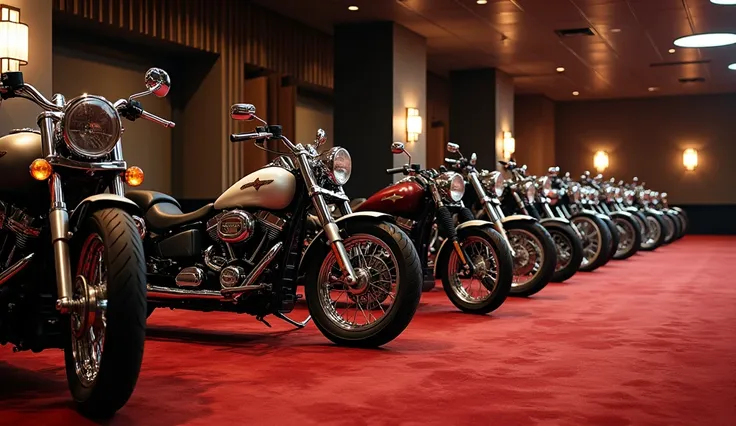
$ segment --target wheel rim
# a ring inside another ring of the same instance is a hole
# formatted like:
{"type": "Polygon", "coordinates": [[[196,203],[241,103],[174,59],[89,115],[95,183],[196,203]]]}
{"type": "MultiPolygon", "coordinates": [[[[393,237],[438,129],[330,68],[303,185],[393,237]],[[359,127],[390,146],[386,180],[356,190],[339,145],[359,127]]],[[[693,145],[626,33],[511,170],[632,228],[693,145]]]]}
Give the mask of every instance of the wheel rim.
{"type": "Polygon", "coordinates": [[[519,287],[529,283],[540,273],[542,265],[544,261],[544,254],[541,241],[531,233],[522,229],[512,229],[507,231],[510,244],[515,254],[514,259],[514,265],[512,287],[519,287]]]}
{"type": "Polygon", "coordinates": [[[649,246],[654,245],[659,239],[661,235],[661,226],[659,222],[652,216],[647,216],[647,227],[648,231],[647,238],[647,242],[649,246]]]}
{"type": "Polygon", "coordinates": [[[474,267],[475,272],[471,275],[466,274],[456,250],[452,250],[448,263],[449,280],[453,293],[466,303],[475,304],[484,302],[490,298],[498,286],[498,256],[492,245],[485,239],[479,237],[471,236],[463,241],[463,247],[474,267]]]}
{"type": "Polygon", "coordinates": [[[617,228],[620,235],[620,240],[616,252],[616,256],[622,256],[628,253],[632,248],[634,244],[635,240],[635,234],[636,230],[631,223],[624,219],[616,219],[615,223],[617,228]]]}
{"type": "Polygon", "coordinates": [[[106,327],[107,295],[107,269],[105,263],[105,253],[103,241],[98,234],[91,234],[84,243],[81,253],[78,270],[73,289],[73,302],[71,312],[71,326],[72,352],[75,365],[75,372],[81,384],[85,387],[92,387],[98,378],[104,345],[106,327]]]}
{"type": "Polygon", "coordinates": [[[585,217],[577,217],[572,220],[582,235],[583,253],[583,259],[581,263],[582,268],[592,263],[597,259],[601,252],[602,246],[602,237],[598,228],[591,218],[585,217]]]}
{"type": "Polygon", "coordinates": [[[570,263],[572,259],[572,241],[563,233],[552,230],[551,234],[555,243],[556,250],[557,256],[557,262],[556,266],[555,271],[559,271],[567,267],[570,263]]]}
{"type": "Polygon", "coordinates": [[[343,243],[351,263],[359,279],[359,284],[352,288],[343,281],[341,270],[332,251],[325,258],[320,269],[317,285],[320,305],[330,321],[343,330],[352,331],[362,331],[376,326],[385,319],[393,308],[399,287],[398,264],[394,255],[386,243],[374,236],[367,234],[356,234],[344,240],[343,243]]]}

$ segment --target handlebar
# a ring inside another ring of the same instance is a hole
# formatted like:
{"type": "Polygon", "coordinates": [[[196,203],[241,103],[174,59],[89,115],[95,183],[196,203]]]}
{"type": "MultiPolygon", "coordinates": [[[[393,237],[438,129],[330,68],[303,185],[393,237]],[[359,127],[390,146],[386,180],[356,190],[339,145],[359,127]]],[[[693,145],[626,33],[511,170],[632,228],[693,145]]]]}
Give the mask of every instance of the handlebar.
{"type": "Polygon", "coordinates": [[[171,121],[162,118],[148,112],[143,109],[141,113],[141,118],[142,118],[167,128],[175,128],[175,123],[171,121]]]}
{"type": "Polygon", "coordinates": [[[265,132],[250,132],[248,133],[233,134],[229,137],[231,142],[241,142],[251,140],[265,139],[269,139],[275,136],[271,133],[265,132]]]}
{"type": "Polygon", "coordinates": [[[387,169],[386,172],[387,174],[391,175],[405,172],[406,170],[407,169],[403,166],[399,167],[398,167],[387,169]]]}
{"type": "Polygon", "coordinates": [[[454,165],[460,163],[460,160],[451,159],[449,158],[445,158],[444,160],[446,163],[454,165]]]}

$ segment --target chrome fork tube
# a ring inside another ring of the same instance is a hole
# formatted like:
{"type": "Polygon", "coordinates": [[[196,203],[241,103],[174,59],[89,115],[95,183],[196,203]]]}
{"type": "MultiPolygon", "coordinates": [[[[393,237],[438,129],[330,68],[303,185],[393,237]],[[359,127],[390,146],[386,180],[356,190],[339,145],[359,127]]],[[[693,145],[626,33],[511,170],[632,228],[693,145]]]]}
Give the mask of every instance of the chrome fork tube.
{"type": "Polygon", "coordinates": [[[344,275],[348,285],[356,284],[357,280],[355,272],[353,268],[339,232],[339,228],[334,221],[328,206],[319,190],[316,180],[312,172],[308,157],[306,153],[302,152],[297,157],[308,191],[329,244],[344,275]]]}
{"type": "MultiPolygon", "coordinates": [[[[120,196],[125,196],[125,188],[122,176],[118,174],[114,178],[111,185],[110,189],[110,193],[120,196]]],[[[112,152],[112,161],[122,161],[123,157],[122,152],[122,144],[119,139],[112,152]]]]}
{"type": "Polygon", "coordinates": [[[484,210],[488,216],[494,227],[502,237],[511,252],[512,256],[515,256],[515,252],[513,249],[501,220],[502,216],[494,207],[492,198],[488,197],[477,175],[477,172],[474,171],[467,174],[471,184],[475,190],[484,210]]]}

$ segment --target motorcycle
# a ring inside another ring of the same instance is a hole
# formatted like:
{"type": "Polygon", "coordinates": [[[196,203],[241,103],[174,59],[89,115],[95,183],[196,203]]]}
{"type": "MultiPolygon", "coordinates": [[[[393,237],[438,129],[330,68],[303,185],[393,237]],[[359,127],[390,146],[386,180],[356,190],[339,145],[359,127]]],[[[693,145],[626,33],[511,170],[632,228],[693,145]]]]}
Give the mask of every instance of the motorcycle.
{"type": "Polygon", "coordinates": [[[525,297],[535,294],[543,289],[553,278],[557,261],[554,240],[544,226],[531,216],[519,214],[507,216],[503,212],[499,198],[505,193],[506,184],[500,172],[483,170],[479,173],[475,166],[478,158],[473,152],[469,160],[463,156],[457,144],[447,143],[448,152],[457,154],[458,159],[445,158],[446,163],[465,176],[474,191],[466,191],[463,200],[464,204],[470,206],[475,213],[471,216],[458,218],[462,221],[474,218],[490,218],[494,228],[501,234],[510,248],[514,260],[513,281],[510,292],[511,295],[525,297]]]}
{"type": "Polygon", "coordinates": [[[422,265],[425,271],[425,283],[435,277],[441,278],[446,295],[457,308],[466,313],[485,314],[496,310],[506,299],[511,288],[513,262],[509,248],[499,233],[486,221],[474,220],[472,213],[463,206],[461,201],[465,190],[465,183],[461,175],[450,171],[422,170],[419,164],[411,163],[411,157],[401,142],[394,142],[391,147],[393,155],[406,154],[410,161],[406,165],[386,170],[388,174],[405,174],[405,178],[377,192],[353,207],[354,211],[374,210],[394,215],[398,223],[410,236],[419,253],[422,265]],[[443,241],[434,257],[433,268],[430,264],[429,255],[435,221],[437,231],[443,241]],[[455,227],[453,212],[467,219],[455,227]]]}
{"type": "Polygon", "coordinates": [[[38,118],[40,130],[20,129],[0,138],[0,168],[3,177],[0,189],[0,344],[13,343],[15,352],[29,350],[36,352],[54,348],[63,348],[67,381],[78,410],[84,415],[95,418],[111,416],[127,402],[135,387],[140,370],[144,347],[146,314],[145,272],[138,206],[124,197],[124,185],[138,186],[144,179],[139,167],[128,167],[122,156],[122,117],[132,121],[140,117],[171,128],[173,123],[146,112],[136,99],[151,94],[160,97],[166,96],[170,86],[169,76],[162,69],[152,68],[145,75],[146,91],[112,103],[99,96],[85,94],[68,101],[59,93],[49,100],[30,84],[24,82],[22,72],[3,72],[0,83],[1,99],[25,98],[43,109],[38,118]]]}
{"type": "Polygon", "coordinates": [[[643,195],[648,199],[649,207],[656,211],[663,213],[662,217],[665,221],[666,225],[665,240],[665,244],[668,244],[682,237],[683,233],[683,225],[680,219],[677,211],[670,209],[666,207],[666,198],[667,194],[647,189],[644,191],[643,195]]]}
{"type": "Polygon", "coordinates": [[[685,235],[687,228],[687,218],[683,210],[678,207],[669,207],[668,196],[667,192],[662,192],[657,194],[655,208],[666,213],[675,219],[679,226],[678,229],[678,233],[676,239],[680,239],[685,235]]]}
{"type": "Polygon", "coordinates": [[[642,211],[632,205],[634,198],[633,192],[627,190],[624,185],[623,181],[616,182],[615,178],[611,177],[608,182],[603,184],[606,192],[606,198],[605,200],[606,208],[612,212],[626,212],[630,214],[632,219],[637,222],[639,229],[640,236],[639,249],[643,251],[647,250],[647,246],[649,231],[646,216],[642,211]]]}
{"type": "Polygon", "coordinates": [[[534,217],[545,227],[554,240],[557,257],[555,272],[552,278],[552,282],[563,282],[570,278],[578,271],[583,259],[583,251],[582,238],[568,219],[555,216],[551,210],[549,196],[554,195],[551,180],[547,175],[537,179],[533,176],[526,176],[526,166],[518,167],[514,161],[504,162],[504,166],[511,176],[511,180],[506,183],[506,189],[501,198],[501,203],[505,213],[511,214],[520,213],[534,217]],[[545,212],[544,216],[540,215],[540,211],[545,212]]]}
{"type": "Polygon", "coordinates": [[[152,191],[131,191],[126,195],[143,210],[147,229],[144,240],[148,273],[148,300],[152,309],[163,307],[203,311],[226,311],[249,314],[270,327],[265,317],[272,315],[298,328],[304,327],[312,319],[322,334],[337,344],[362,347],[377,347],[390,342],[401,334],[413,317],[420,299],[422,279],[419,257],[409,239],[388,214],[367,211],[348,214],[334,221],[328,207],[328,201],[350,204],[341,187],[350,179],[352,167],[351,157],[345,148],[334,147],[319,155],[316,149],[326,141],[325,131],[320,131],[314,145],[295,144],[283,135],[281,126],[268,124],[258,117],[252,104],[236,104],[231,107],[231,117],[238,121],[260,121],[254,132],[230,135],[231,142],[254,141],[257,148],[280,154],[274,161],[242,178],[211,203],[191,213],[182,213],[180,204],[172,196],[152,191]],[[299,322],[288,317],[301,295],[296,295],[299,282],[304,284],[304,295],[310,315],[306,320],[299,322]],[[316,210],[320,231],[304,250],[307,210],[310,205],[316,210]],[[266,148],[269,140],[278,141],[288,148],[288,153],[266,148]]]}
{"type": "Polygon", "coordinates": [[[649,202],[648,195],[645,195],[643,185],[640,185],[638,177],[634,177],[631,183],[623,185],[626,203],[629,207],[643,214],[646,220],[647,230],[647,235],[642,244],[641,249],[645,251],[652,251],[666,243],[666,224],[663,213],[649,207],[649,202]]]}
{"type": "Polygon", "coordinates": [[[610,258],[613,242],[610,228],[604,220],[605,216],[586,208],[589,201],[597,200],[597,196],[578,183],[571,180],[569,172],[562,177],[559,176],[560,168],[555,166],[548,169],[548,176],[551,180],[551,189],[556,191],[557,198],[554,202],[554,208],[542,213],[549,214],[568,219],[582,238],[583,250],[583,259],[579,271],[590,272],[606,264],[610,258]]]}

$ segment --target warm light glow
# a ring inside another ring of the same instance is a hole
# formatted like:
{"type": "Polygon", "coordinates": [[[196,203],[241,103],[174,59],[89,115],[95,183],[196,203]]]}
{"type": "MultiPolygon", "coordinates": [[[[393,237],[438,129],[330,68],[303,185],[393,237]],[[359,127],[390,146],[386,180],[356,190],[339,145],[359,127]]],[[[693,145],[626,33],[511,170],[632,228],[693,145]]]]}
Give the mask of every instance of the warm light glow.
{"type": "Polygon", "coordinates": [[[683,164],[687,170],[691,171],[695,169],[698,165],[698,151],[692,148],[684,149],[683,156],[683,164]]]}
{"type": "Polygon", "coordinates": [[[736,5],[736,0],[710,0],[712,4],[713,3],[719,5],[736,5]]]}
{"type": "Polygon", "coordinates": [[[675,40],[674,44],[679,47],[698,48],[711,47],[715,47],[729,45],[736,43],[736,34],[730,33],[705,33],[703,34],[698,34],[682,37],[675,40]]]}
{"type": "Polygon", "coordinates": [[[20,10],[2,4],[0,11],[0,64],[1,72],[16,71],[20,71],[20,66],[28,64],[28,26],[20,22],[20,10]]]}
{"type": "Polygon", "coordinates": [[[43,159],[35,159],[31,164],[29,168],[31,176],[35,179],[41,181],[48,179],[51,175],[53,171],[51,164],[47,160],[43,159]]]}
{"type": "Polygon", "coordinates": [[[141,168],[135,166],[131,166],[126,170],[125,175],[125,180],[128,185],[134,187],[138,186],[142,184],[144,180],[144,173],[141,168]]]}
{"type": "Polygon", "coordinates": [[[350,5],[352,6],[348,6],[348,10],[353,11],[358,11],[359,9],[359,7],[354,5],[350,5]]]}
{"type": "Polygon", "coordinates": [[[506,160],[509,160],[515,152],[515,139],[510,131],[504,132],[503,145],[503,154],[506,160]]]}
{"type": "Polygon", "coordinates": [[[556,70],[558,72],[564,72],[565,70],[565,68],[563,67],[557,67],[556,70]]]}
{"type": "Polygon", "coordinates": [[[574,96],[578,96],[579,94],[579,92],[577,91],[573,91],[572,94],[574,96]]]}
{"type": "Polygon", "coordinates": [[[617,33],[621,32],[621,29],[617,28],[614,28],[610,30],[613,33],[617,33]]]}
{"type": "Polygon", "coordinates": [[[482,5],[487,4],[487,0],[477,0],[477,2],[476,0],[477,4],[482,5]]]}
{"type": "Polygon", "coordinates": [[[407,141],[412,142],[416,142],[422,132],[423,125],[422,122],[422,118],[419,114],[419,110],[415,108],[407,108],[406,128],[407,134],[407,141]]]}
{"type": "Polygon", "coordinates": [[[649,87],[648,90],[649,92],[653,92],[658,90],[658,87],[649,87]]]}
{"type": "Polygon", "coordinates": [[[736,70],[736,63],[733,63],[728,66],[728,69],[732,70],[736,70]]]}
{"type": "Polygon", "coordinates": [[[597,151],[594,157],[594,167],[600,174],[607,169],[609,165],[609,159],[608,154],[604,151],[597,151]]]}
{"type": "Polygon", "coordinates": [[[671,48],[667,51],[671,54],[674,54],[676,51],[676,49],[672,48],[671,48]]]}

